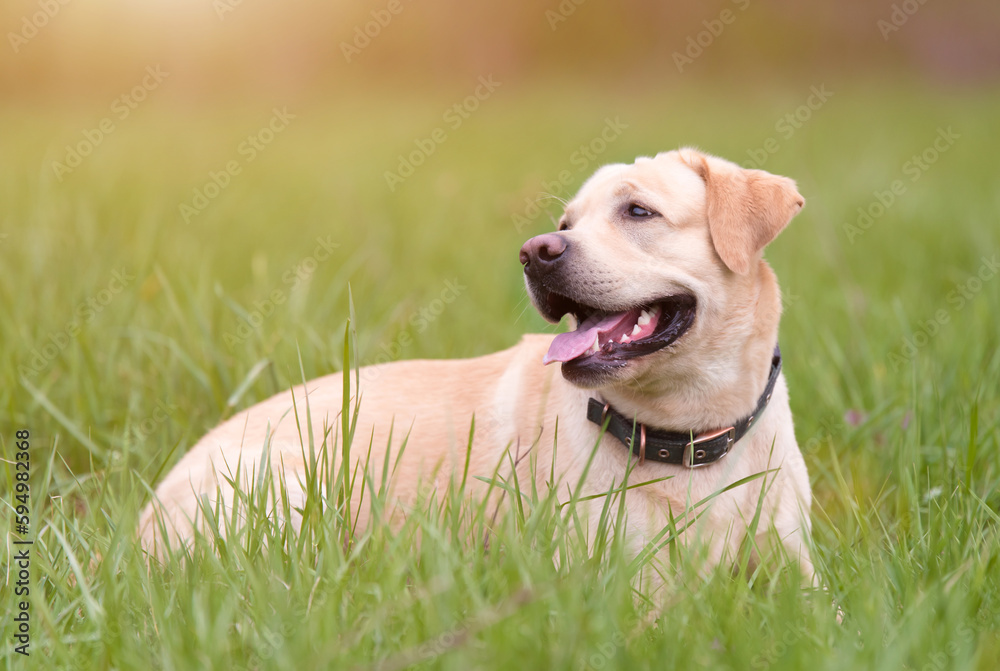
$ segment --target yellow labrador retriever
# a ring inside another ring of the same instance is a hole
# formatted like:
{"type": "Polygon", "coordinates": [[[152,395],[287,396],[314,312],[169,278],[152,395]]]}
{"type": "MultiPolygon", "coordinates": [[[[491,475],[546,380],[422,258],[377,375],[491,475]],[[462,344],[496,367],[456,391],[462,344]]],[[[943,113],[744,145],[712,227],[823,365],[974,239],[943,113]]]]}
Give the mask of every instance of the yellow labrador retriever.
{"type": "MultiPolygon", "coordinates": [[[[361,405],[357,433],[374,446],[370,463],[381,464],[393,425],[393,457],[409,428],[408,443],[391,482],[391,497],[405,507],[417,500],[422,483],[443,492],[452,476],[465,468],[468,431],[474,414],[478,421],[468,462],[469,481],[486,488],[473,474],[489,478],[507,450],[533,451],[534,473],[524,458],[516,462],[521,484],[531,478],[575,485],[600,439],[581,494],[598,494],[620,486],[629,467],[631,483],[674,477],[627,492],[628,541],[635,552],[693,504],[735,482],[770,469],[756,539],[745,538],[762,492],[761,481],[733,488],[712,500],[685,538],[699,538],[709,566],[733,558],[741,542],[753,540],[756,548],[783,549],[812,578],[808,548],[810,489],[805,465],[797,445],[777,346],[781,301],[776,277],[760,254],[805,204],[791,179],[739,166],[690,148],[600,168],[566,207],[556,232],[529,239],[519,253],[532,303],[553,323],[568,315],[572,331],[558,335],[528,335],[508,350],[470,360],[402,361],[360,370],[361,405]]],[[[339,422],[343,385],[339,372],[279,394],[232,417],[202,438],[161,482],[139,525],[142,542],[153,553],[164,540],[186,542],[197,523],[200,498],[232,497],[231,474],[257,468],[268,444],[272,467],[282,474],[294,505],[304,505],[302,435],[308,435],[302,401],[308,396],[315,436],[339,422]],[[294,393],[301,425],[291,411],[294,393]]],[[[357,507],[361,527],[368,523],[366,509],[357,507]]]]}

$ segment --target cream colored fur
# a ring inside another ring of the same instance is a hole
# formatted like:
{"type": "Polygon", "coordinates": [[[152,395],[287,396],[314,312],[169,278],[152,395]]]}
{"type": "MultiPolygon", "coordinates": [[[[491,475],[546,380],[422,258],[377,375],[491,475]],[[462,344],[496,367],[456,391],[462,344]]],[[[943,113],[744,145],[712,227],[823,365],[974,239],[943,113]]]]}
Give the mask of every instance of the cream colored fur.
{"type": "MultiPolygon", "coordinates": [[[[470,422],[477,417],[468,480],[481,495],[485,486],[472,476],[490,477],[507,449],[533,456],[518,463],[520,481],[527,484],[533,461],[539,486],[552,478],[575,486],[599,434],[599,427],[586,419],[587,399],[596,397],[653,428],[700,432],[728,426],[751,412],[766,384],[782,306],[775,274],[761,258],[762,249],[804,204],[791,180],[743,168],[689,148],[601,168],[584,184],[561,220],[576,251],[574,273],[581,290],[635,305],[682,291],[697,297],[697,315],[692,328],[670,347],[632,362],[624,374],[595,389],[583,389],[564,380],[557,363],[545,368],[541,360],[553,337],[529,334],[511,349],[469,360],[401,361],[361,370],[362,400],[357,432],[365,448],[373,435],[371,463],[381,465],[391,426],[393,456],[407,432],[407,447],[391,483],[391,496],[403,509],[417,499],[420,482],[442,490],[463,467],[470,422]],[[663,215],[663,221],[623,225],[616,213],[633,198],[663,215]],[[559,436],[554,475],[550,473],[557,419],[559,436]]],[[[770,553],[775,536],[811,580],[812,568],[808,552],[810,489],[806,468],[796,442],[784,376],[780,377],[767,410],[725,460],[697,470],[650,461],[632,470],[631,483],[669,476],[674,478],[627,492],[629,546],[635,552],[689,505],[742,478],[771,469],[757,540],[761,553],[770,553]]],[[[324,426],[339,426],[343,378],[338,372],[278,394],[230,418],[199,440],[161,482],[139,525],[142,543],[154,554],[162,542],[157,517],[161,515],[173,543],[190,538],[200,496],[231,498],[232,490],[218,474],[257,468],[270,431],[270,460],[292,494],[292,505],[302,505],[303,452],[291,407],[294,392],[305,436],[304,401],[308,393],[315,436],[323,436],[324,426]]],[[[687,546],[697,539],[708,554],[705,567],[732,559],[756,510],[763,482],[759,479],[714,498],[700,522],[685,534],[687,546]]],[[[621,485],[630,455],[614,437],[603,437],[582,492],[595,495],[621,485]]],[[[588,503],[595,521],[603,500],[588,503]]],[[[359,526],[369,524],[368,511],[361,506],[359,526]]]]}

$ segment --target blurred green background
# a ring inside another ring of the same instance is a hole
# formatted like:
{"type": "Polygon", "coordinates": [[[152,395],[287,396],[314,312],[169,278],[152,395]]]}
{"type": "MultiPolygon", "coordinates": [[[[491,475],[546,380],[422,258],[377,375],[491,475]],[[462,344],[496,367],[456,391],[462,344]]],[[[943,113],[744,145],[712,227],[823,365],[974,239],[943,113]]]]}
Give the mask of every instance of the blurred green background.
{"type": "MultiPolygon", "coordinates": [[[[548,328],[527,304],[515,255],[523,239],[548,229],[561,204],[598,165],[688,145],[797,179],[808,206],[769,253],[787,292],[784,337],[791,359],[823,359],[834,345],[844,354],[822,385],[801,365],[788,372],[820,398],[863,374],[884,385],[890,352],[948,301],[949,292],[997,248],[994,148],[1000,73],[996,3],[865,3],[724,2],[705,5],[645,2],[478,5],[440,0],[367,4],[243,2],[37,2],[7,3],[0,12],[9,47],[0,59],[0,190],[4,284],[4,404],[11,422],[52,422],[20,382],[24,376],[98,444],[118,450],[128,411],[147,413],[151,400],[173,398],[192,405],[142,439],[160,447],[192,439],[217,420],[245,373],[263,358],[275,362],[241,400],[253,399],[287,384],[298,344],[310,375],[337,368],[348,281],[357,299],[360,358],[472,356],[510,345],[523,332],[548,328]],[[416,316],[453,277],[468,288],[457,305],[430,321],[416,316]],[[136,278],[98,310],[76,308],[104,290],[120,267],[136,278]],[[311,259],[320,236],[334,246],[324,260],[311,259]],[[400,332],[417,327],[412,346],[394,350],[400,332]]],[[[84,468],[89,453],[71,440],[62,447],[70,465],[84,468]]],[[[854,390],[850,401],[861,410],[880,404],[871,393],[854,390]]],[[[941,340],[935,336],[919,353],[924,359],[941,340]]]]}
{"type": "MultiPolygon", "coordinates": [[[[54,453],[51,501],[37,502],[39,521],[69,515],[107,535],[109,519],[127,525],[138,507],[95,504],[102,486],[141,492],[131,476],[151,479],[220,419],[301,379],[299,356],[307,378],[340,369],[350,284],[360,359],[475,356],[510,346],[526,331],[550,330],[526,300],[516,253],[524,239],[550,229],[561,205],[599,165],[687,145],[796,179],[808,205],[766,253],[783,285],[785,309],[781,338],[798,434],[814,483],[819,553],[843,600],[876,623],[921,605],[919,593],[960,579],[962,565],[993,576],[968,588],[945,627],[931,616],[876,659],[921,668],[921,653],[950,641],[959,618],[984,607],[996,632],[996,526],[1000,407],[997,315],[1000,307],[997,156],[1000,152],[1000,6],[993,2],[853,2],[805,4],[781,1],[471,4],[448,0],[351,3],[228,1],[16,1],[0,7],[5,46],[0,49],[0,401],[5,451],[16,427],[34,432],[38,463],[54,453]],[[947,557],[928,534],[958,527],[955,506],[975,530],[947,557]],[[459,287],[454,302],[439,301],[447,287],[459,287]],[[948,515],[933,507],[954,496],[948,515]]],[[[996,660],[997,642],[984,634],[959,660],[996,660]]],[[[47,636],[71,646],[73,623],[56,618],[47,636]]],[[[777,639],[763,637],[749,653],[770,654],[777,639]]],[[[796,640],[807,655],[817,642],[796,640]]]]}

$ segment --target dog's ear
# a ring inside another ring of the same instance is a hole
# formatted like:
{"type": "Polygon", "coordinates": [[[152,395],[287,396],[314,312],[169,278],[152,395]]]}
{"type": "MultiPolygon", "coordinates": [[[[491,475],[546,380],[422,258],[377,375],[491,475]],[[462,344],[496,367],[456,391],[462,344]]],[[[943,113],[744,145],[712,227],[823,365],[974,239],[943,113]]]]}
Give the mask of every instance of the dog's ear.
{"type": "Polygon", "coordinates": [[[719,256],[728,268],[736,273],[744,275],[751,271],[765,246],[771,242],[803,207],[804,201],[792,179],[774,175],[762,170],[746,169],[727,161],[698,153],[689,159],[689,163],[704,179],[706,186],[706,211],[712,242],[719,256]]]}

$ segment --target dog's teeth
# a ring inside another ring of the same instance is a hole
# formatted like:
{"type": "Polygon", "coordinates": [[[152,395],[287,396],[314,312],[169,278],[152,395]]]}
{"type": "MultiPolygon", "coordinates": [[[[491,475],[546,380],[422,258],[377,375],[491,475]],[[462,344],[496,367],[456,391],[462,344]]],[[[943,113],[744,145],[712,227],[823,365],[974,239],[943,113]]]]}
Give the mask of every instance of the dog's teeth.
{"type": "Polygon", "coordinates": [[[637,326],[645,326],[650,322],[651,318],[649,314],[643,309],[637,321],[637,326]]]}
{"type": "Polygon", "coordinates": [[[620,339],[620,343],[625,344],[629,343],[630,339],[628,334],[623,334],[621,338],[620,339]]]}
{"type": "Polygon", "coordinates": [[[590,349],[591,354],[592,353],[596,353],[600,350],[599,337],[600,336],[595,336],[595,340],[590,349]]]}
{"type": "Polygon", "coordinates": [[[652,308],[650,312],[652,316],[658,316],[660,312],[660,306],[657,305],[652,308]]]}
{"type": "Polygon", "coordinates": [[[640,325],[637,323],[634,327],[631,334],[633,336],[637,335],[640,333],[641,329],[640,325]]]}

